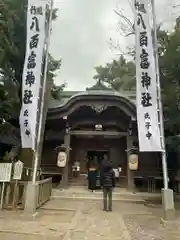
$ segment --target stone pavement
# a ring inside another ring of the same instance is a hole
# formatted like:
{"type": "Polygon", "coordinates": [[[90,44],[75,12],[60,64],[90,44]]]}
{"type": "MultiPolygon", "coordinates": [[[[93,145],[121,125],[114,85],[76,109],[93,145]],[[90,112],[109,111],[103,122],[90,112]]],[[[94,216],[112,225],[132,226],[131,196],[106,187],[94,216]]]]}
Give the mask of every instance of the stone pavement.
{"type": "Polygon", "coordinates": [[[113,207],[113,212],[103,212],[100,201],[85,200],[55,199],[47,203],[34,220],[28,218],[21,213],[23,212],[0,212],[0,240],[36,240],[40,238],[46,240],[97,240],[154,240],[175,240],[180,239],[180,225],[178,221],[176,222],[176,226],[172,226],[167,229],[164,228],[160,222],[160,217],[162,213],[161,208],[150,208],[143,205],[137,204],[114,202],[113,207]]]}

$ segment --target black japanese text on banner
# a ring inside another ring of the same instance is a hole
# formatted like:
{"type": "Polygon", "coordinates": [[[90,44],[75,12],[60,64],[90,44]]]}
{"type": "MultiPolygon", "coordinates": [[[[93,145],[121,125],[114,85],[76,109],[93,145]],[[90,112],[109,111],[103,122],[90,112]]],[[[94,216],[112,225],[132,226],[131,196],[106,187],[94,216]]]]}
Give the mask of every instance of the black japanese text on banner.
{"type": "Polygon", "coordinates": [[[34,149],[35,147],[36,124],[37,120],[37,113],[39,93],[41,78],[42,70],[43,52],[45,40],[45,29],[46,11],[46,7],[49,0],[28,0],[27,19],[27,26],[26,49],[26,53],[25,57],[23,74],[22,79],[22,106],[20,116],[21,138],[23,148],[30,148],[34,149]]]}
{"type": "Polygon", "coordinates": [[[137,90],[136,88],[137,110],[138,131],[139,139],[139,147],[141,152],[150,151],[162,151],[161,143],[161,139],[159,126],[157,104],[157,91],[156,74],[155,61],[153,49],[152,36],[152,28],[150,24],[150,17],[151,12],[149,11],[148,4],[148,0],[135,0],[135,19],[136,41],[136,82],[137,90]]]}

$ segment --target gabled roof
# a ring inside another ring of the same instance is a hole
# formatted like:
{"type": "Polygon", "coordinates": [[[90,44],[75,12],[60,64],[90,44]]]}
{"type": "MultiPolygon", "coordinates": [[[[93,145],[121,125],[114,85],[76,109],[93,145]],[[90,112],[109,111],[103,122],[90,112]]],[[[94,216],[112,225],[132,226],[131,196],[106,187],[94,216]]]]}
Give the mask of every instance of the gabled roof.
{"type": "Polygon", "coordinates": [[[65,115],[69,115],[72,110],[73,112],[77,105],[75,104],[81,104],[81,106],[84,102],[86,106],[86,104],[91,104],[92,102],[97,103],[102,103],[107,104],[111,102],[111,105],[113,101],[114,106],[119,106],[123,112],[128,115],[132,117],[136,118],[136,104],[126,95],[120,93],[116,91],[103,90],[91,90],[89,91],[80,92],[76,94],[75,94],[68,98],[62,98],[62,100],[58,102],[59,101],[52,100],[54,101],[54,105],[52,107],[52,101],[51,104],[51,109],[49,106],[48,113],[48,118],[50,118],[57,117],[65,115]]]}
{"type": "Polygon", "coordinates": [[[53,110],[53,109],[62,107],[66,105],[70,100],[77,97],[86,96],[95,96],[93,97],[101,96],[105,96],[110,97],[114,96],[124,98],[128,100],[133,104],[136,105],[136,97],[134,92],[125,92],[121,93],[113,90],[98,90],[92,89],[94,90],[78,91],[80,92],[74,91],[65,91],[61,93],[61,99],[59,100],[52,99],[49,101],[49,105],[48,107],[49,111],[53,110]]]}

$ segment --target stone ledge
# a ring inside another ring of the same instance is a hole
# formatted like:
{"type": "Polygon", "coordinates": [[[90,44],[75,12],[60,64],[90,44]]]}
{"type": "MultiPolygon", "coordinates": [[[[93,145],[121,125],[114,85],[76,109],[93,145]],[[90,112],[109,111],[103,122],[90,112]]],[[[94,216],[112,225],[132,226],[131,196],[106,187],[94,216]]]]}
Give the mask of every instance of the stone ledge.
{"type": "Polygon", "coordinates": [[[0,228],[0,233],[14,234],[23,235],[28,235],[37,236],[41,236],[43,235],[39,233],[35,233],[31,232],[33,233],[29,232],[22,232],[11,230],[1,230],[0,228]]]}
{"type": "MultiPolygon", "coordinates": [[[[91,197],[87,196],[89,197],[83,196],[68,196],[70,197],[66,196],[55,196],[51,197],[52,201],[54,199],[61,199],[66,200],[64,199],[71,200],[86,200],[97,201],[101,201],[104,199],[101,197],[91,197]]],[[[118,202],[128,203],[143,204],[145,204],[145,201],[140,199],[134,199],[126,198],[128,199],[122,198],[113,198],[115,199],[111,199],[116,202],[120,201],[118,202]]]]}
{"type": "Polygon", "coordinates": [[[45,207],[47,206],[45,205],[41,207],[41,210],[44,211],[49,211],[47,212],[53,211],[57,211],[56,215],[57,213],[57,215],[61,212],[74,212],[78,210],[76,209],[66,208],[52,207],[47,207],[49,206],[45,207]]]}
{"type": "Polygon", "coordinates": [[[32,221],[36,220],[39,215],[39,212],[38,211],[33,214],[22,213],[21,217],[23,218],[21,219],[28,221],[32,221]]]}
{"type": "Polygon", "coordinates": [[[160,223],[164,226],[162,227],[169,228],[174,228],[176,224],[177,224],[180,222],[175,219],[176,220],[165,220],[164,218],[160,218],[160,223]]]}
{"type": "Polygon", "coordinates": [[[42,239],[51,240],[61,240],[63,239],[63,235],[59,236],[49,236],[51,235],[47,236],[42,234],[28,233],[23,233],[8,231],[0,231],[0,239],[13,239],[17,240],[16,239],[20,240],[29,239],[27,240],[31,239],[36,240],[42,239]]]}

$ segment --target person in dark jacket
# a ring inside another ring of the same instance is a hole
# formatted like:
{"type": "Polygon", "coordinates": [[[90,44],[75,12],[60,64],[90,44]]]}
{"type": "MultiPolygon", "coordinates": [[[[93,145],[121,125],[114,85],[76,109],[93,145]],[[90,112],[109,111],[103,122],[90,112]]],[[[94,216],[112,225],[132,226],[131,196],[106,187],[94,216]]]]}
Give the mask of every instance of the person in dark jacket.
{"type": "Polygon", "coordinates": [[[113,170],[111,162],[106,158],[103,160],[103,164],[101,172],[100,179],[101,186],[103,190],[103,197],[104,211],[112,211],[112,193],[113,189],[115,186],[116,179],[115,178],[115,174],[113,170]]]}
{"type": "Polygon", "coordinates": [[[89,190],[92,190],[90,191],[94,192],[96,188],[96,184],[97,170],[96,162],[96,158],[91,161],[90,162],[88,168],[88,186],[89,190]]]}

